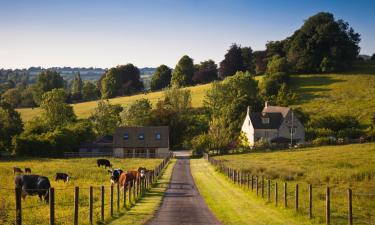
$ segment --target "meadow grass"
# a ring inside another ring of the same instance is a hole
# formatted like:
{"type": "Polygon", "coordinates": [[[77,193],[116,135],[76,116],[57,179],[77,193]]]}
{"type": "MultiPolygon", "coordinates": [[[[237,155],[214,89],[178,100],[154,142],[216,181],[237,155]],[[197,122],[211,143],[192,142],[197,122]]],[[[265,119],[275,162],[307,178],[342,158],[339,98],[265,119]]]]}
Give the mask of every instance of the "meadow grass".
{"type": "Polygon", "coordinates": [[[160,207],[164,193],[167,188],[169,184],[175,162],[174,158],[165,170],[163,174],[152,189],[144,195],[145,196],[136,203],[136,204],[120,217],[108,223],[114,225],[140,225],[144,224],[153,217],[157,209],[160,207]]]}
{"type": "Polygon", "coordinates": [[[248,224],[255,225],[260,225],[273,224],[271,225],[284,224],[294,225],[301,224],[312,224],[312,221],[305,220],[304,218],[294,216],[294,214],[287,210],[278,209],[262,201],[254,195],[254,193],[242,189],[231,182],[222,174],[217,171],[203,159],[192,159],[190,163],[193,177],[200,193],[203,197],[211,210],[223,224],[230,225],[235,225],[239,224],[244,225],[248,224]]]}
{"type": "Polygon", "coordinates": [[[331,197],[332,219],[332,224],[347,224],[347,188],[353,189],[353,211],[355,224],[373,224],[375,220],[375,143],[368,143],[364,144],[357,144],[338,146],[331,146],[307,148],[298,150],[287,150],[271,152],[263,152],[232,155],[217,156],[216,159],[221,160],[229,167],[245,172],[249,173],[260,178],[271,179],[273,185],[278,181],[280,196],[283,195],[282,189],[284,181],[288,183],[288,195],[291,199],[289,201],[290,207],[294,208],[295,185],[299,183],[300,195],[300,202],[301,214],[307,215],[308,203],[308,184],[312,184],[313,188],[313,213],[316,222],[325,222],[325,191],[327,184],[331,189],[331,197]]]}
{"type": "MultiPolygon", "coordinates": [[[[94,187],[94,221],[100,220],[100,203],[101,195],[100,190],[101,186],[105,186],[105,218],[109,220],[110,208],[110,176],[106,169],[97,167],[96,162],[96,158],[70,159],[28,158],[24,159],[17,159],[9,161],[0,161],[0,202],[4,204],[3,211],[5,215],[0,220],[0,224],[12,224],[14,221],[15,210],[14,175],[12,169],[14,166],[22,168],[30,167],[33,174],[47,176],[51,182],[51,186],[55,188],[55,196],[56,224],[73,224],[74,187],[80,187],[79,207],[79,224],[88,224],[88,211],[89,189],[90,185],[94,187]],[[67,173],[72,177],[70,181],[66,183],[61,181],[57,182],[54,180],[56,172],[63,172],[67,173]]],[[[23,215],[23,224],[46,224],[49,220],[49,209],[48,205],[40,201],[37,196],[28,196],[22,201],[23,215]]],[[[142,166],[153,170],[162,160],[160,159],[128,159],[108,158],[115,168],[120,168],[124,170],[135,170],[142,166]]],[[[114,191],[116,199],[116,187],[114,191]]],[[[129,201],[126,205],[130,206],[129,201]]],[[[117,213],[115,205],[115,213],[117,213]]]]}

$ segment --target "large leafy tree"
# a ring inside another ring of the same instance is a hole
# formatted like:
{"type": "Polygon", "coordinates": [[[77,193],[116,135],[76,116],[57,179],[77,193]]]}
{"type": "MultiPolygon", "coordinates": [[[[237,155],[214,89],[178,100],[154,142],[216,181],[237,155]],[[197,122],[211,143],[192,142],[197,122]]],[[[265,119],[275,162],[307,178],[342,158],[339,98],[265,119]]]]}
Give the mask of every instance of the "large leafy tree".
{"type": "Polygon", "coordinates": [[[151,109],[152,109],[150,101],[147,99],[142,98],[142,99],[137,100],[130,104],[126,107],[123,110],[120,114],[121,119],[123,127],[124,126],[144,126],[148,125],[150,119],[151,109]]]}
{"type": "Polygon", "coordinates": [[[64,81],[60,74],[55,71],[47,70],[42,72],[38,75],[36,83],[33,87],[33,93],[34,101],[39,105],[43,94],[56,88],[63,88],[64,86],[64,81]]]}
{"type": "Polygon", "coordinates": [[[84,82],[82,92],[82,97],[84,101],[97,100],[100,94],[98,89],[96,85],[93,83],[89,81],[85,81],[87,82],[84,82]]]}
{"type": "Polygon", "coordinates": [[[4,101],[8,102],[12,107],[16,107],[20,104],[22,99],[21,92],[18,88],[13,88],[9,89],[2,94],[1,97],[4,101]]]}
{"type": "Polygon", "coordinates": [[[72,85],[72,92],[71,90],[72,97],[73,99],[78,101],[82,99],[83,82],[81,78],[80,73],[78,72],[73,80],[72,85]]]}
{"type": "Polygon", "coordinates": [[[198,66],[197,64],[197,69],[194,74],[193,78],[192,78],[194,83],[207,83],[218,79],[218,71],[216,63],[212,60],[202,61],[198,66]]]}
{"type": "Polygon", "coordinates": [[[21,133],[23,129],[23,124],[19,113],[16,111],[14,109],[9,103],[2,101],[0,101],[0,152],[3,150],[7,150],[7,151],[11,150],[12,142],[12,137],[21,133]]]}
{"type": "Polygon", "coordinates": [[[224,60],[220,62],[219,74],[220,78],[224,79],[225,77],[234,75],[237,71],[245,71],[245,67],[243,63],[242,50],[240,46],[236,44],[232,44],[229,49],[225,56],[224,60]]]}
{"type": "Polygon", "coordinates": [[[50,91],[43,94],[40,106],[43,111],[42,114],[43,121],[45,122],[50,130],[52,130],[58,127],[62,127],[72,122],[76,121],[76,115],[74,114],[73,107],[65,102],[66,98],[64,89],[54,89],[50,91]]]}
{"type": "Polygon", "coordinates": [[[265,51],[256,51],[254,52],[253,53],[253,60],[255,68],[255,74],[257,75],[264,74],[266,72],[267,66],[267,52],[265,51]]]}
{"type": "Polygon", "coordinates": [[[356,59],[359,53],[360,48],[358,45],[360,41],[360,35],[351,28],[348,23],[341,20],[335,20],[333,14],[329,13],[321,12],[307,19],[302,27],[295,32],[284,44],[284,49],[287,49],[287,60],[293,65],[296,72],[327,72],[344,70],[351,65],[352,61],[356,59]]]}
{"type": "Polygon", "coordinates": [[[107,71],[100,80],[101,89],[102,97],[105,98],[111,98],[111,97],[127,95],[141,91],[143,88],[143,84],[140,79],[140,72],[138,68],[132,64],[126,64],[128,65],[123,65],[112,68],[107,71]]]}
{"type": "Polygon", "coordinates": [[[178,64],[176,65],[172,75],[171,82],[172,86],[178,87],[182,87],[187,86],[192,84],[192,78],[194,74],[194,66],[193,59],[186,55],[184,55],[178,62],[178,64]]]}
{"type": "Polygon", "coordinates": [[[91,116],[90,119],[93,123],[94,129],[98,135],[113,135],[117,126],[120,124],[121,120],[120,115],[121,110],[122,112],[122,108],[121,106],[116,104],[112,104],[107,100],[100,100],[97,106],[91,116]]]}
{"type": "Polygon", "coordinates": [[[152,78],[151,83],[151,90],[159,90],[169,86],[171,81],[172,73],[171,69],[168,66],[164,65],[159,65],[161,66],[157,67],[155,72],[152,78]]]}
{"type": "Polygon", "coordinates": [[[251,48],[252,47],[243,47],[242,49],[241,47],[242,55],[244,69],[252,74],[256,73],[255,72],[255,66],[253,58],[253,52],[251,48]]]}
{"type": "Polygon", "coordinates": [[[205,105],[211,113],[212,118],[220,118],[227,121],[229,131],[228,135],[233,138],[238,134],[242,122],[248,106],[249,106],[254,110],[259,110],[261,106],[260,98],[258,92],[258,82],[247,72],[237,72],[234,76],[228,77],[221,82],[213,82],[211,89],[207,93],[204,100],[205,105]]]}

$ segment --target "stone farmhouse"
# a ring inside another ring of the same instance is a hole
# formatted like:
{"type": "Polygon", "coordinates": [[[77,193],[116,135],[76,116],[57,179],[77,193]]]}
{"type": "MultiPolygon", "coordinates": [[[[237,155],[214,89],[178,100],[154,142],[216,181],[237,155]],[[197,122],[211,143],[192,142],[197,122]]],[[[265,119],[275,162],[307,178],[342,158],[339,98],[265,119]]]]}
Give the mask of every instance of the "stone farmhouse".
{"type": "Polygon", "coordinates": [[[255,142],[263,138],[265,140],[270,144],[289,144],[304,143],[305,139],[305,129],[303,125],[299,120],[294,114],[291,108],[287,107],[273,106],[269,105],[266,101],[264,109],[260,112],[251,112],[249,107],[241,130],[245,133],[249,142],[250,146],[254,146],[255,142]]]}

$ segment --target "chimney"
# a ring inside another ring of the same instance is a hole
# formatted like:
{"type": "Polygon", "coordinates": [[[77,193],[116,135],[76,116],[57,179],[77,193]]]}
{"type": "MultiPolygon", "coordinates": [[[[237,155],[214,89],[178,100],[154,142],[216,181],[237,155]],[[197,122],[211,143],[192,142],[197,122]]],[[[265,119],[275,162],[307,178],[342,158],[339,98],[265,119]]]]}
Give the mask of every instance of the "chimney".
{"type": "Polygon", "coordinates": [[[251,110],[249,105],[247,108],[247,115],[250,115],[250,112],[251,110]]]}
{"type": "Polygon", "coordinates": [[[265,101],[265,108],[269,107],[268,106],[268,101],[265,101]]]}

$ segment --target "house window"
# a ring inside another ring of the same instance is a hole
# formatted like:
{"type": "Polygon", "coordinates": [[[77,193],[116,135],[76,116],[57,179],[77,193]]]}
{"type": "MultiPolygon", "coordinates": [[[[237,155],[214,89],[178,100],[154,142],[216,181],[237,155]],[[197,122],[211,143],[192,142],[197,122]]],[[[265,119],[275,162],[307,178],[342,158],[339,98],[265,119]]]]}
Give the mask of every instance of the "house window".
{"type": "Polygon", "coordinates": [[[129,134],[128,133],[124,133],[123,138],[124,140],[128,140],[129,136],[129,134]]]}
{"type": "Polygon", "coordinates": [[[265,124],[269,124],[269,120],[270,121],[268,117],[262,117],[262,123],[265,124]]]}
{"type": "Polygon", "coordinates": [[[161,134],[160,133],[156,133],[155,138],[157,140],[161,140],[161,134]]]}
{"type": "Polygon", "coordinates": [[[139,141],[140,140],[144,140],[144,133],[140,133],[138,136],[139,141]]]}

